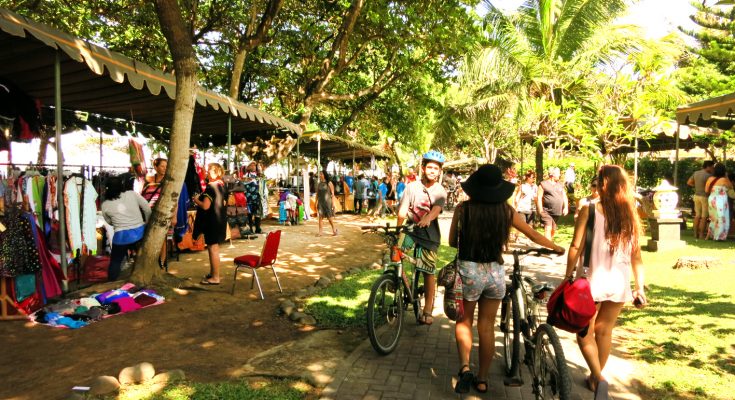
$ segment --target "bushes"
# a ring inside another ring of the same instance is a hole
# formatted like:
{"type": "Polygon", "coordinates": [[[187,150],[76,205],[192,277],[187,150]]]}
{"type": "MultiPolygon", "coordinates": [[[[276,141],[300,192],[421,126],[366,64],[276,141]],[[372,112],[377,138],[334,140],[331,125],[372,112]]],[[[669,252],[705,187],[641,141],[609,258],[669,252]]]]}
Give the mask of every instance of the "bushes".
{"type": "MultiPolygon", "coordinates": [[[[683,159],[679,160],[678,167],[677,181],[673,183],[673,176],[674,166],[671,160],[645,157],[639,159],[638,172],[638,186],[645,188],[654,188],[659,185],[662,179],[668,179],[671,184],[677,187],[680,199],[679,206],[692,207],[694,188],[688,186],[686,182],[693,173],[701,168],[703,160],[699,159],[683,159]]],[[[735,161],[729,160],[725,163],[729,172],[735,170],[735,161]]],[[[628,159],[625,165],[626,170],[632,171],[634,167],[634,160],[628,159]]]]}

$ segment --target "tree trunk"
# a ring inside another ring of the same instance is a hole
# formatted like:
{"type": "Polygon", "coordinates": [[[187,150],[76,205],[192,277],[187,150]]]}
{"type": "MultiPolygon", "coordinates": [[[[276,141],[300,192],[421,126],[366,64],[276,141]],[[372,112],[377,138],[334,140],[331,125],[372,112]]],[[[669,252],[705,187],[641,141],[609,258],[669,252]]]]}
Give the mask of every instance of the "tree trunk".
{"type": "Polygon", "coordinates": [[[246,49],[237,49],[237,53],[234,62],[233,69],[231,77],[231,83],[229,91],[229,96],[236,100],[239,100],[240,94],[240,84],[245,61],[248,53],[246,49]]]}
{"type": "Polygon", "coordinates": [[[196,95],[198,88],[197,70],[198,64],[192,45],[191,35],[185,24],[177,0],[156,0],[155,5],[161,28],[167,41],[175,65],[176,96],[169,148],[168,168],[163,181],[162,192],[149,220],[132,276],[133,283],[144,285],[149,284],[161,276],[158,260],[183,184],[188,162],[188,152],[196,95]]]}
{"type": "Polygon", "coordinates": [[[311,118],[312,111],[311,107],[307,106],[305,106],[303,111],[300,117],[299,125],[301,129],[301,132],[304,133],[307,131],[306,129],[310,121],[310,116],[311,118]]]}
{"type": "Polygon", "coordinates": [[[540,183],[544,178],[544,167],[543,163],[544,157],[544,149],[542,143],[538,143],[536,146],[535,163],[536,161],[536,175],[537,183],[540,183]]]}

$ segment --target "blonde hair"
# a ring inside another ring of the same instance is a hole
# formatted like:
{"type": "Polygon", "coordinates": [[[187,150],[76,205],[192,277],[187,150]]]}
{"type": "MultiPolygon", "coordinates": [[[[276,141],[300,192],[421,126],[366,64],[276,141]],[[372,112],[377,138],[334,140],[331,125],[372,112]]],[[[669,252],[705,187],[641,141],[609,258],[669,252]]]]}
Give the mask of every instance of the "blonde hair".
{"type": "Polygon", "coordinates": [[[224,170],[222,166],[220,164],[216,163],[210,163],[207,170],[209,174],[209,172],[215,170],[213,171],[217,174],[215,179],[221,179],[224,175],[224,170]]]}

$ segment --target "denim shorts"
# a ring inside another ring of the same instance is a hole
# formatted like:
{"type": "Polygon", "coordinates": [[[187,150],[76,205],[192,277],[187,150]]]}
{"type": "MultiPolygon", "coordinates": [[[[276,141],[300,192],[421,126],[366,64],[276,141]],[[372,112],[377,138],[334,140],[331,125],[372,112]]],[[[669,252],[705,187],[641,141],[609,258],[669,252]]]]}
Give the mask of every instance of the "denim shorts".
{"type": "Polygon", "coordinates": [[[462,279],[463,298],[467,301],[478,301],[482,296],[488,299],[500,300],[504,297],[506,285],[505,278],[505,270],[504,266],[496,262],[486,263],[480,263],[462,260],[458,260],[458,270],[462,279]]]}

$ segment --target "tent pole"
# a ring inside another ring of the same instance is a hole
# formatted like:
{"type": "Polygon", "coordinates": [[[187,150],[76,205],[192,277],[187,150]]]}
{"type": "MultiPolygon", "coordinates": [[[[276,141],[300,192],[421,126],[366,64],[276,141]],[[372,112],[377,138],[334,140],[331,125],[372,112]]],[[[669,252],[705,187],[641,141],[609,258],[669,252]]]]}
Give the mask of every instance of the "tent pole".
{"type": "Polygon", "coordinates": [[[296,161],[297,167],[296,184],[296,188],[297,194],[299,191],[299,187],[298,180],[299,176],[302,176],[302,173],[300,165],[300,136],[297,136],[297,145],[296,143],[297,151],[297,157],[296,161]]]}
{"type": "Polygon", "coordinates": [[[316,178],[317,184],[318,184],[320,176],[321,166],[321,134],[318,134],[318,153],[317,162],[318,160],[316,173],[317,175],[317,180],[316,178]]]}
{"type": "Polygon", "coordinates": [[[232,123],[231,114],[228,114],[227,135],[227,165],[225,169],[226,173],[230,171],[230,164],[232,160],[231,157],[231,139],[232,123]]]}
{"type": "MultiPolygon", "coordinates": [[[[62,117],[61,114],[61,81],[60,50],[57,50],[55,54],[54,77],[55,105],[55,135],[57,158],[57,175],[56,190],[58,198],[59,218],[60,222],[59,237],[59,242],[61,251],[60,264],[64,276],[68,276],[67,270],[66,232],[65,210],[63,192],[63,157],[61,143],[62,117]]],[[[63,280],[62,285],[64,293],[68,291],[68,280],[63,280]]]]}
{"type": "Polygon", "coordinates": [[[679,149],[680,143],[679,145],[680,137],[680,124],[677,123],[677,126],[675,142],[675,157],[674,170],[673,175],[674,181],[671,185],[677,185],[678,179],[678,171],[679,153],[679,149]]]}

